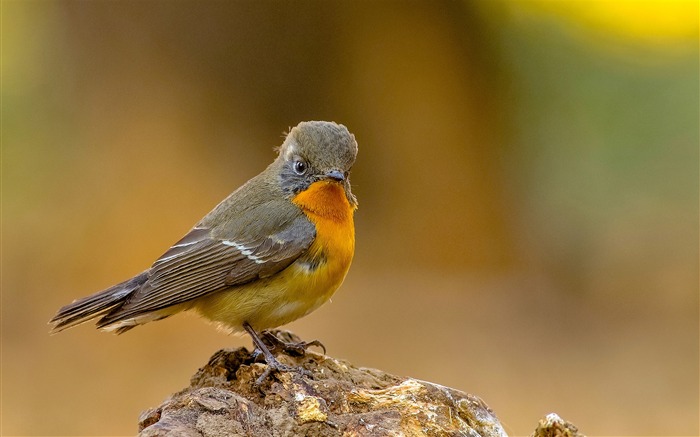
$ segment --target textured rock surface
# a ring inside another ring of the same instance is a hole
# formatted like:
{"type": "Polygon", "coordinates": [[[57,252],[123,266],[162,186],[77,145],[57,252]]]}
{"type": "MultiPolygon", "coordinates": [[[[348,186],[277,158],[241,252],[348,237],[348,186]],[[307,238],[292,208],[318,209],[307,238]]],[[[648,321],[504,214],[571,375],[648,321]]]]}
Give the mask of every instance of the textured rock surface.
{"type": "MultiPolygon", "coordinates": [[[[309,351],[305,355],[297,357],[278,354],[280,362],[305,369],[308,373],[286,372],[273,375],[260,387],[255,387],[255,381],[263,372],[266,365],[254,362],[254,358],[245,348],[222,350],[213,355],[208,363],[193,376],[189,387],[173,395],[160,406],[143,413],[139,421],[140,437],[167,436],[314,436],[507,436],[496,416],[480,398],[457,390],[410,378],[394,376],[378,370],[356,367],[347,362],[309,351]]],[[[541,420],[537,436],[574,436],[578,434],[560,434],[568,428],[548,428],[541,420]]],[[[281,333],[288,341],[289,333],[281,333]]]]}
{"type": "Polygon", "coordinates": [[[271,377],[258,389],[253,382],[264,370],[265,364],[255,363],[252,355],[244,348],[233,350],[222,350],[213,355],[208,363],[193,376],[190,387],[173,395],[159,407],[143,413],[139,421],[140,436],[280,436],[302,435],[325,436],[412,436],[435,435],[506,436],[497,418],[480,398],[456,390],[427,382],[387,374],[378,370],[358,368],[347,362],[309,351],[302,358],[278,354],[281,363],[305,368],[312,376],[294,372],[279,373],[271,377]]]}
{"type": "Polygon", "coordinates": [[[584,435],[579,432],[576,426],[564,420],[554,413],[551,413],[540,420],[538,426],[530,437],[584,437],[584,435]]]}

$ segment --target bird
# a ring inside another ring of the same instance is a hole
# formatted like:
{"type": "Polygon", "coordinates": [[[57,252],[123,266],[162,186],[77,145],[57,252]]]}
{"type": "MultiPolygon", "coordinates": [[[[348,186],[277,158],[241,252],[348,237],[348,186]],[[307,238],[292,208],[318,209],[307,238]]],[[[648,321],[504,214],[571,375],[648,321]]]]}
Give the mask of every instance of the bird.
{"type": "MultiPolygon", "coordinates": [[[[268,367],[256,383],[261,383],[271,372],[295,370],[278,361],[263,340],[263,331],[284,325],[308,314],[326,302],[343,283],[353,259],[355,247],[354,214],[359,203],[351,191],[350,173],[357,156],[358,146],[355,138],[344,125],[325,121],[305,121],[290,129],[278,151],[276,159],[263,171],[249,180],[224,199],[183,237],[166,251],[145,271],[121,283],[63,306],[49,322],[52,334],[95,319],[97,329],[120,334],[146,323],[163,319],[184,311],[194,311],[229,333],[248,333],[268,367]]],[[[317,341],[300,344],[304,349],[317,341]]]]}

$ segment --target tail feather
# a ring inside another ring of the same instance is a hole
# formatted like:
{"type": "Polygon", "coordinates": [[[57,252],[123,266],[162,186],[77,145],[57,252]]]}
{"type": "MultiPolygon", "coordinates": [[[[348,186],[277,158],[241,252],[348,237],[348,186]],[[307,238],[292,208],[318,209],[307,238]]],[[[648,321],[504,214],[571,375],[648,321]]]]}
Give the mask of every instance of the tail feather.
{"type": "Polygon", "coordinates": [[[128,280],[107,289],[86,297],[77,300],[61,308],[58,312],[49,322],[52,326],[51,332],[56,333],[66,329],[102,316],[111,311],[123,305],[134,292],[141,288],[148,278],[147,271],[128,280]]]}

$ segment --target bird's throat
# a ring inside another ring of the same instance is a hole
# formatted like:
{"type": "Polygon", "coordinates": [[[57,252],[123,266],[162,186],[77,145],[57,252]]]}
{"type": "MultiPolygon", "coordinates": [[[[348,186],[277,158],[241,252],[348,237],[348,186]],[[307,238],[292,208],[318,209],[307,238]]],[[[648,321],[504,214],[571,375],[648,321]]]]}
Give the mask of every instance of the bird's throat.
{"type": "Polygon", "coordinates": [[[301,208],[311,219],[315,216],[320,219],[330,220],[338,222],[345,222],[352,220],[352,216],[355,208],[350,204],[346,196],[344,188],[340,183],[329,181],[317,181],[312,184],[305,190],[296,195],[291,201],[301,208]]]}

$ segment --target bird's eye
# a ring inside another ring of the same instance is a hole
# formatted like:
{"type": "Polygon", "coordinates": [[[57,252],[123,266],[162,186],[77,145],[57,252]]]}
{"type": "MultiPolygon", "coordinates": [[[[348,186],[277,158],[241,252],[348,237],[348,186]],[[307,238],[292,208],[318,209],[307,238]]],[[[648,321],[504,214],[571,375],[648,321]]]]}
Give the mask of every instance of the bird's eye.
{"type": "Polygon", "coordinates": [[[295,172],[299,175],[303,175],[306,171],[307,169],[307,165],[304,161],[300,160],[296,160],[293,164],[293,168],[295,172]]]}

